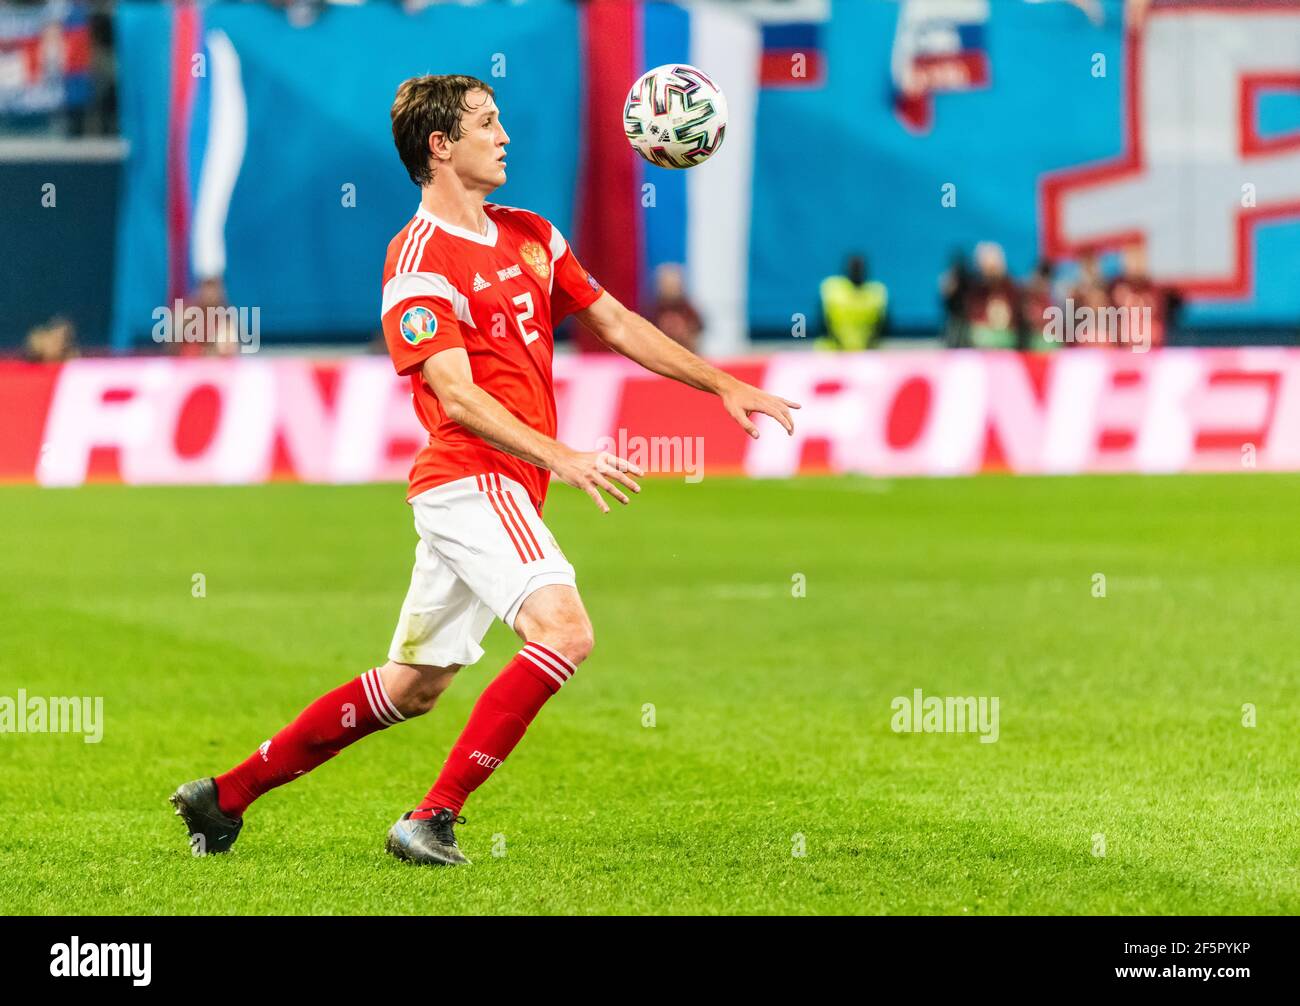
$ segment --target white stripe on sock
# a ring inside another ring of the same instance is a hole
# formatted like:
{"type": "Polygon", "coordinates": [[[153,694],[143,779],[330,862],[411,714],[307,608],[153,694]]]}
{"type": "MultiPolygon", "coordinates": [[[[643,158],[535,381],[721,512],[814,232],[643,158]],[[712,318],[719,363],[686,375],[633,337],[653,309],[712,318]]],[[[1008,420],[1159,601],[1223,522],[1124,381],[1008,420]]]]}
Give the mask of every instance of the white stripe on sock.
{"type": "Polygon", "coordinates": [[[566,678],[571,677],[576,669],[569,661],[551,650],[534,643],[528,643],[524,648],[547,662],[566,678]]]}
{"type": "Polygon", "coordinates": [[[373,684],[370,677],[374,669],[363,674],[361,678],[365,694],[373,716],[385,726],[391,726],[393,723],[377,703],[373,690],[373,684]]]}
{"type": "Polygon", "coordinates": [[[374,683],[377,696],[388,713],[397,722],[403,721],[405,718],[390,699],[385,689],[380,671],[376,668],[371,671],[374,676],[374,683]]]}
{"type": "Polygon", "coordinates": [[[519,651],[519,654],[533,663],[556,681],[557,685],[562,687],[566,679],[557,674],[551,667],[543,663],[531,653],[527,649],[519,651]]]}

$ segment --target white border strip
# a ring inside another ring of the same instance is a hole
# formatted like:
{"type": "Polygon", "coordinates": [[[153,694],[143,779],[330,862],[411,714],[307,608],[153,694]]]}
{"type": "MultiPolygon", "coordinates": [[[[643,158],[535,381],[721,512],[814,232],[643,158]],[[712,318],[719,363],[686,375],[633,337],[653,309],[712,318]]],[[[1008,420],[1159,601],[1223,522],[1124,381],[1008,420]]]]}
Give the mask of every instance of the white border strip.
{"type": "Polygon", "coordinates": [[[35,162],[124,162],[129,154],[129,145],[126,140],[119,137],[58,138],[53,137],[0,138],[0,162],[22,163],[35,162]]]}

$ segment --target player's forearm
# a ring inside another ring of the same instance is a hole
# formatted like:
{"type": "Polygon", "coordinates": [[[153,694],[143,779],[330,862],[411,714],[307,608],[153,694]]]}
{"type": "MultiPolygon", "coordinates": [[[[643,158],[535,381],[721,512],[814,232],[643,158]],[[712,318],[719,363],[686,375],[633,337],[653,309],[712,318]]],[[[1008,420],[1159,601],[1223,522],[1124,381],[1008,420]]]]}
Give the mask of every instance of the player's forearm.
{"type": "Polygon", "coordinates": [[[566,448],[557,441],[524,424],[489,394],[474,384],[468,384],[441,402],[448,417],[496,448],[550,471],[566,448]]]}
{"type": "Polygon", "coordinates": [[[601,335],[602,340],[612,349],[655,373],[678,381],[700,390],[716,394],[735,379],[675,342],[647,320],[631,311],[626,311],[622,324],[617,331],[601,335]]]}

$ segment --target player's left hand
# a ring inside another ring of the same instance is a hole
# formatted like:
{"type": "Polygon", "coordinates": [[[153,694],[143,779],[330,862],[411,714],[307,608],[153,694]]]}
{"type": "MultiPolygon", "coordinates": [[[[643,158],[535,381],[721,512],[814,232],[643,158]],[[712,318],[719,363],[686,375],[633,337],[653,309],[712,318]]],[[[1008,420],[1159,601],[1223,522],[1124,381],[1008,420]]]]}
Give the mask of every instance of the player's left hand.
{"type": "Polygon", "coordinates": [[[789,435],[793,435],[794,425],[790,410],[801,408],[800,404],[768,393],[743,382],[735,381],[719,391],[719,395],[728,414],[753,438],[757,439],[760,435],[757,428],[750,419],[751,413],[760,413],[772,417],[784,427],[789,435]]]}

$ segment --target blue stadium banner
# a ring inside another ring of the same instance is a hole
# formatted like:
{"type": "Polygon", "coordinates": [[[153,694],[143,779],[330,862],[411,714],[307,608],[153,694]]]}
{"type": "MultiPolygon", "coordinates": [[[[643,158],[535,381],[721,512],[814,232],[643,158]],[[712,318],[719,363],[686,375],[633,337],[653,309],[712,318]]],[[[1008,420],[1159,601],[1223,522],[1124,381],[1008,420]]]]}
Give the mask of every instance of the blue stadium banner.
{"type": "Polygon", "coordinates": [[[572,219],[578,150],[579,64],[576,8],[562,0],[533,0],[495,9],[440,4],[410,15],[398,5],[326,6],[312,24],[299,27],[272,5],[123,3],[116,13],[122,129],[130,144],[120,228],[112,342],[121,351],[148,339],[155,307],[216,281],[231,304],[257,305],[266,337],[310,340],[324,334],[377,330],[382,265],[388,240],[408,221],[419,200],[394,151],[388,113],[398,83],[414,74],[460,72],[476,75],[494,86],[512,142],[510,178],[498,201],[533,208],[567,229],[572,219]]]}

